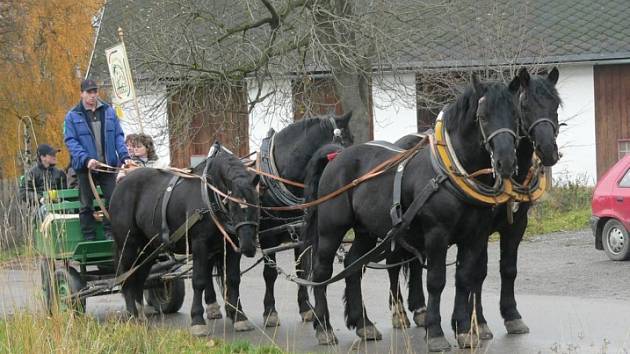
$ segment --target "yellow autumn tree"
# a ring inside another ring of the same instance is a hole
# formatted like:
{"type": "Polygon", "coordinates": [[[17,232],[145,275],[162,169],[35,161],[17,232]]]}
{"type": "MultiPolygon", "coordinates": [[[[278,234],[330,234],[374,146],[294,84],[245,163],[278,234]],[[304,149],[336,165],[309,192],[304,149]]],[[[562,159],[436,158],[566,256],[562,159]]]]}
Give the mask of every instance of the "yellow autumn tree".
{"type": "Polygon", "coordinates": [[[0,178],[13,177],[22,173],[20,154],[24,152],[24,124],[31,141],[31,152],[38,143],[47,143],[62,148],[59,158],[59,165],[65,165],[70,157],[63,147],[62,125],[66,112],[79,101],[79,91],[80,73],[85,73],[93,46],[94,38],[93,20],[103,5],[103,1],[85,2],[73,0],[4,0],[0,6],[0,45],[2,49],[0,56],[0,126],[2,145],[0,152],[0,178]]]}

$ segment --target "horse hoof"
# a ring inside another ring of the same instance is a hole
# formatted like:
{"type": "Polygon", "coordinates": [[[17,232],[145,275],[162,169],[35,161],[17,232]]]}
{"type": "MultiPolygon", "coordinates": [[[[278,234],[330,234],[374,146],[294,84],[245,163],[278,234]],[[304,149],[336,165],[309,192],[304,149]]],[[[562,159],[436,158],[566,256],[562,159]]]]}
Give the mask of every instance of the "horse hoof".
{"type": "Polygon", "coordinates": [[[472,335],[469,333],[462,333],[456,335],[458,345],[460,349],[469,348],[475,348],[479,346],[479,340],[477,336],[476,335],[472,335]]]}
{"type": "Polygon", "coordinates": [[[451,347],[450,343],[447,340],[444,336],[439,336],[441,337],[436,337],[428,338],[428,348],[430,352],[450,351],[451,347]]]}
{"type": "Polygon", "coordinates": [[[409,328],[410,322],[407,316],[403,304],[396,304],[391,307],[392,313],[392,324],[394,328],[400,329],[409,328]]]}
{"type": "Polygon", "coordinates": [[[209,331],[207,326],[205,325],[194,325],[190,327],[190,332],[192,336],[199,337],[207,336],[207,335],[209,331]]]}
{"type": "Polygon", "coordinates": [[[410,322],[406,314],[404,313],[394,313],[392,318],[392,322],[393,328],[400,329],[405,329],[410,327],[410,322]]]}
{"type": "Polygon", "coordinates": [[[206,311],[207,318],[211,320],[216,319],[220,319],[222,318],[222,314],[220,310],[220,307],[216,302],[208,305],[207,304],[206,311]]]}
{"type": "Polygon", "coordinates": [[[135,302],[138,313],[138,315],[136,319],[141,322],[143,322],[147,321],[147,318],[145,312],[145,307],[143,303],[137,301],[135,302]]]}
{"type": "Polygon", "coordinates": [[[486,324],[488,323],[482,323],[479,327],[479,338],[482,340],[489,340],[493,338],[493,334],[488,325],[486,324]]]}
{"type": "Polygon", "coordinates": [[[316,332],[316,336],[319,345],[334,345],[338,343],[338,340],[332,330],[323,330],[317,329],[316,332]]]}
{"type": "Polygon", "coordinates": [[[235,331],[239,332],[250,331],[254,329],[254,326],[247,320],[243,320],[234,323],[234,327],[235,331]]]}
{"type": "Polygon", "coordinates": [[[143,311],[143,312],[145,315],[146,316],[152,316],[160,313],[159,312],[157,309],[150,305],[145,305],[143,311]]]}
{"type": "Polygon", "coordinates": [[[276,327],[280,326],[280,323],[279,318],[277,312],[272,312],[264,318],[264,322],[266,327],[276,327]]]}
{"type": "Polygon", "coordinates": [[[530,332],[529,327],[526,325],[522,319],[517,319],[513,320],[505,321],[505,326],[508,333],[509,334],[525,334],[530,332]]]}
{"type": "Polygon", "coordinates": [[[301,312],[300,314],[303,322],[312,322],[314,319],[314,311],[312,310],[308,310],[304,312],[301,312]]]}
{"type": "Polygon", "coordinates": [[[417,327],[423,327],[425,326],[426,308],[427,307],[423,307],[423,308],[416,310],[414,313],[413,319],[417,327]]]}
{"type": "Polygon", "coordinates": [[[380,340],[382,339],[382,335],[374,325],[369,325],[362,328],[356,330],[356,334],[363,340],[370,341],[375,341],[380,340]]]}

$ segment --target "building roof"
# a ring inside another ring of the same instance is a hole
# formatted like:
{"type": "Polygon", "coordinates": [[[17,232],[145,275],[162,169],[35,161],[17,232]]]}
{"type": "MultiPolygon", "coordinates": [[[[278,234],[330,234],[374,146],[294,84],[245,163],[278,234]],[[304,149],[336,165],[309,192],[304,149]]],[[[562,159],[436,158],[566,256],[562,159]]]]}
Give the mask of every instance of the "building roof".
{"type": "Polygon", "coordinates": [[[414,26],[417,30],[410,33],[414,47],[401,58],[401,63],[409,63],[413,66],[441,67],[515,63],[519,64],[594,61],[630,58],[630,4],[625,0],[485,0],[478,1],[462,0],[434,10],[434,16],[428,16],[414,26]]]}
{"type": "MultiPolygon", "coordinates": [[[[382,28],[395,31],[390,43],[383,43],[383,47],[391,51],[387,57],[387,62],[379,65],[412,68],[436,68],[515,64],[553,63],[612,60],[630,58],[630,7],[626,0],[393,0],[388,3],[391,12],[396,12],[400,23],[395,26],[383,24],[382,28]]],[[[154,53],[159,41],[179,40],[183,37],[173,35],[172,30],[156,25],[169,22],[171,28],[186,28],[194,40],[203,42],[207,38],[216,38],[216,32],[204,36],[204,31],[216,31],[218,27],[212,25],[213,20],[237,23],[244,19],[252,20],[265,12],[258,1],[202,0],[190,1],[196,5],[202,4],[213,10],[206,13],[193,14],[193,10],[166,0],[109,0],[106,5],[91,67],[90,75],[105,82],[108,76],[103,50],[117,42],[116,28],[123,27],[126,33],[125,40],[132,68],[143,75],[154,75],[156,69],[142,70],[142,64],[152,60],[146,53],[154,53]]],[[[256,55],[255,46],[239,45],[227,41],[219,45],[209,42],[201,44],[211,53],[194,53],[183,51],[172,54],[173,61],[194,62],[197,54],[221,67],[235,61],[244,65],[256,55]]],[[[179,72],[171,66],[169,76],[188,75],[185,71],[179,72]]],[[[261,28],[258,39],[267,38],[261,28]]]]}

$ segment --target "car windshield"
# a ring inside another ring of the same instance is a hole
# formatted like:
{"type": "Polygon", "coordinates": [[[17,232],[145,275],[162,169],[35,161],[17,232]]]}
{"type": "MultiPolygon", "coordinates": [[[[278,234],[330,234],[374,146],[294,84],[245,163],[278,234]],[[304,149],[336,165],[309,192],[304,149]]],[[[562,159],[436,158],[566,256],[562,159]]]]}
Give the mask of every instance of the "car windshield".
{"type": "Polygon", "coordinates": [[[630,187],[630,169],[628,170],[627,170],[624,176],[619,183],[619,187],[630,187]]]}

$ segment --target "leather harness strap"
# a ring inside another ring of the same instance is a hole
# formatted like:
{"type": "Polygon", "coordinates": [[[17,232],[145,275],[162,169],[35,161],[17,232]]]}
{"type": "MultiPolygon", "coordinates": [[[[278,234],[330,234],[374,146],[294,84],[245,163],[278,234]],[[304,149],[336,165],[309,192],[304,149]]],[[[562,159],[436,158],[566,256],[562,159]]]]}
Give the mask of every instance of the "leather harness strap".
{"type": "MultiPolygon", "coordinates": [[[[358,271],[364,266],[370,262],[378,262],[385,258],[389,253],[388,251],[392,246],[404,233],[419,212],[433,194],[438,191],[440,186],[443,182],[449,180],[445,174],[438,172],[437,176],[432,179],[425,186],[422,191],[413,201],[409,207],[402,216],[400,222],[392,227],[387,233],[385,237],[373,248],[347,267],[334,276],[322,282],[314,282],[285,273],[288,279],[300,285],[307,286],[324,286],[335,282],[345,278],[349,274],[358,271]]],[[[416,249],[415,255],[423,262],[423,258],[416,249]]]]}
{"type": "Polygon", "coordinates": [[[170,237],[170,232],[167,220],[166,211],[167,213],[167,207],[174,188],[180,180],[180,177],[177,175],[173,175],[168,184],[163,196],[161,210],[161,234],[162,242],[167,244],[171,241],[169,239],[170,237]]]}
{"type": "Polygon", "coordinates": [[[304,199],[296,196],[288,190],[283,181],[278,181],[278,179],[269,177],[269,175],[279,176],[275,163],[273,153],[275,137],[275,132],[272,128],[263,140],[260,148],[259,169],[265,174],[261,174],[261,182],[269,191],[270,197],[274,200],[274,204],[278,205],[287,206],[295,205],[303,203],[304,199]]]}

